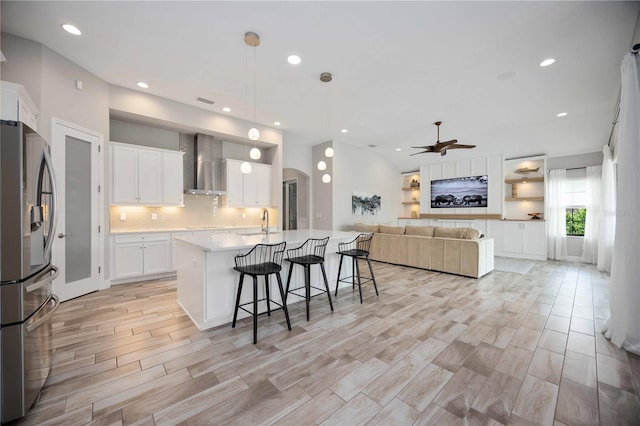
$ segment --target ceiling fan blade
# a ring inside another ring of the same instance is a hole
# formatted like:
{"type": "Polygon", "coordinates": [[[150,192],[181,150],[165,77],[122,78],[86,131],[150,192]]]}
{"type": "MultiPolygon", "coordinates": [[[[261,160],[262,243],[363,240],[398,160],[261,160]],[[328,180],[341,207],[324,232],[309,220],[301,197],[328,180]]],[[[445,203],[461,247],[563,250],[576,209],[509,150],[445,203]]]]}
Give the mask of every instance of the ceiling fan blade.
{"type": "Polygon", "coordinates": [[[448,141],[438,142],[441,144],[452,144],[457,143],[457,139],[453,139],[448,141]]]}
{"type": "Polygon", "coordinates": [[[457,145],[452,145],[447,148],[454,149],[469,149],[477,147],[474,145],[469,145],[459,144],[461,145],[455,144],[457,145]]]}
{"type": "Polygon", "coordinates": [[[417,152],[409,155],[411,156],[421,154],[434,152],[432,151],[420,151],[422,152],[417,152]]]}
{"type": "Polygon", "coordinates": [[[424,151],[428,152],[434,152],[434,146],[432,145],[428,146],[412,147],[413,148],[426,150],[424,151]]]}

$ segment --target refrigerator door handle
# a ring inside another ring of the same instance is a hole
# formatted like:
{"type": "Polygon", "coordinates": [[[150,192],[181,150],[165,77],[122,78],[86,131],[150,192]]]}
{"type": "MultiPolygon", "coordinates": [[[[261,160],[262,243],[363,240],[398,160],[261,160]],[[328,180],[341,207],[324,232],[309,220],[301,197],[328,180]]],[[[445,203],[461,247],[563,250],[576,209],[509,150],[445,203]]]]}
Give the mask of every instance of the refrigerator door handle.
{"type": "Polygon", "coordinates": [[[51,190],[52,194],[50,212],[50,221],[51,225],[45,247],[44,256],[45,259],[49,259],[52,247],[57,224],[57,217],[56,213],[57,201],[57,192],[55,176],[51,159],[48,149],[45,148],[43,152],[44,153],[43,158],[48,170],[51,190]]]}
{"type": "Polygon", "coordinates": [[[42,273],[40,275],[37,280],[33,283],[25,287],[25,291],[28,293],[31,293],[38,289],[43,287],[58,277],[59,271],[57,267],[50,265],[52,266],[42,273]],[[47,276],[51,272],[54,274],[47,276]],[[39,279],[44,276],[47,278],[39,279]]]}
{"type": "MultiPolygon", "coordinates": [[[[51,299],[55,303],[52,309],[47,314],[31,323],[31,324],[26,325],[25,330],[30,333],[44,323],[50,319],[52,315],[53,315],[60,305],[59,299],[57,295],[52,294],[51,299]]],[[[38,314],[42,310],[46,308],[47,303],[42,306],[34,315],[38,314]]]]}

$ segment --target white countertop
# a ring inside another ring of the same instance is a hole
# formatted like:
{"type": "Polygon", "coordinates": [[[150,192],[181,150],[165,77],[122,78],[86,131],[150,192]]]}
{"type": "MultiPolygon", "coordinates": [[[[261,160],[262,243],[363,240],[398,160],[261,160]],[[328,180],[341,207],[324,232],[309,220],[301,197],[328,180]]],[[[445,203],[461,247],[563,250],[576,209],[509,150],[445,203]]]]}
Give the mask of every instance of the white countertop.
{"type": "Polygon", "coordinates": [[[220,234],[195,235],[190,237],[175,237],[176,240],[188,243],[196,246],[205,251],[212,252],[217,252],[250,248],[257,244],[276,244],[284,241],[287,242],[288,248],[294,248],[305,242],[309,238],[315,238],[319,239],[328,237],[332,240],[340,240],[349,241],[355,238],[360,233],[354,232],[348,232],[324,230],[301,230],[279,231],[273,232],[268,236],[263,233],[256,235],[220,234]]]}
{"type": "Polygon", "coordinates": [[[193,232],[216,231],[228,231],[252,229],[259,229],[261,225],[256,225],[252,226],[220,226],[198,227],[161,228],[129,230],[119,230],[110,232],[111,235],[132,234],[155,233],[180,232],[193,232]]]}

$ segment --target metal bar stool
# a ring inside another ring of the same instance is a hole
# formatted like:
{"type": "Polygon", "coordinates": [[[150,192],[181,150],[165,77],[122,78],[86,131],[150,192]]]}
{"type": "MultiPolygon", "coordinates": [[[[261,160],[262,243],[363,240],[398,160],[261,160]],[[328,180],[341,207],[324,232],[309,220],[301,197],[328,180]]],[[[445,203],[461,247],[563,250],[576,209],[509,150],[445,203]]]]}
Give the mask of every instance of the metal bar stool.
{"type": "Polygon", "coordinates": [[[296,248],[287,250],[287,259],[290,263],[289,274],[287,282],[285,297],[290,293],[305,298],[306,306],[306,318],[309,322],[309,304],[311,298],[326,292],[332,312],[333,307],[324,264],[324,256],[329,237],[322,239],[309,239],[303,244],[296,248]],[[304,287],[290,288],[291,277],[294,264],[300,265],[304,267],[305,280],[304,287]],[[316,264],[320,265],[324,281],[324,289],[310,285],[310,272],[311,266],[316,264]],[[311,287],[321,292],[311,296],[311,287]],[[304,296],[295,292],[303,289],[305,290],[304,296]]]}
{"type": "Polygon", "coordinates": [[[356,280],[358,285],[360,300],[363,304],[361,284],[371,281],[373,282],[377,297],[379,295],[372,267],[369,257],[370,246],[372,241],[373,233],[359,235],[352,241],[338,244],[338,254],[340,254],[340,259],[335,294],[337,296],[339,282],[351,283],[354,289],[356,280]],[[352,258],[353,269],[354,275],[340,279],[340,276],[344,255],[352,258]],[[362,277],[359,270],[358,259],[366,259],[370,272],[370,277],[362,277]]]}
{"type": "Polygon", "coordinates": [[[270,301],[282,308],[284,312],[289,331],[291,327],[280,273],[286,242],[276,244],[258,244],[251,249],[248,253],[234,256],[236,265],[233,269],[240,272],[240,276],[232,327],[235,328],[238,311],[239,308],[253,316],[253,343],[257,344],[257,319],[258,315],[257,306],[258,302],[262,301],[266,301],[267,307],[267,313],[269,317],[271,312],[270,305],[270,301]],[[250,275],[253,279],[253,301],[240,304],[243,283],[245,275],[250,275]],[[269,275],[275,274],[277,279],[282,304],[270,299],[269,290],[269,275]],[[265,298],[258,300],[258,276],[264,276],[265,290],[265,298]],[[253,312],[243,307],[253,303],[253,312]]]}

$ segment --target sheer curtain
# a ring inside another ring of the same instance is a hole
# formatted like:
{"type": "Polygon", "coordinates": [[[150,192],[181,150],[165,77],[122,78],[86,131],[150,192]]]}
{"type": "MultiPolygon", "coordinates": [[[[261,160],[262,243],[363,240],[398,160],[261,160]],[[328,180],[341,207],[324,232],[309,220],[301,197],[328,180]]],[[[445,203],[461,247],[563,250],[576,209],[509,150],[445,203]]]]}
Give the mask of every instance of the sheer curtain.
{"type": "Polygon", "coordinates": [[[601,215],[598,237],[598,241],[597,270],[602,271],[611,272],[611,266],[614,243],[615,229],[616,222],[615,213],[616,200],[615,193],[615,181],[614,166],[610,149],[606,144],[603,148],[603,161],[601,183],[600,205],[601,215]]]}
{"type": "Polygon", "coordinates": [[[602,166],[588,166],[586,169],[586,209],[585,232],[583,240],[583,252],[581,261],[586,263],[597,264],[599,229],[601,218],[601,206],[600,202],[602,166]]]}
{"type": "Polygon", "coordinates": [[[617,199],[615,240],[610,283],[610,303],[611,317],[605,325],[605,335],[617,346],[640,355],[640,185],[640,119],[640,85],[638,73],[638,62],[640,55],[627,53],[622,62],[622,82],[618,142],[616,147],[617,167],[617,199]]]}
{"type": "Polygon", "coordinates": [[[566,169],[550,170],[548,181],[546,203],[547,237],[547,258],[557,260],[565,260],[567,256],[566,237],[566,216],[565,193],[566,169]]]}

